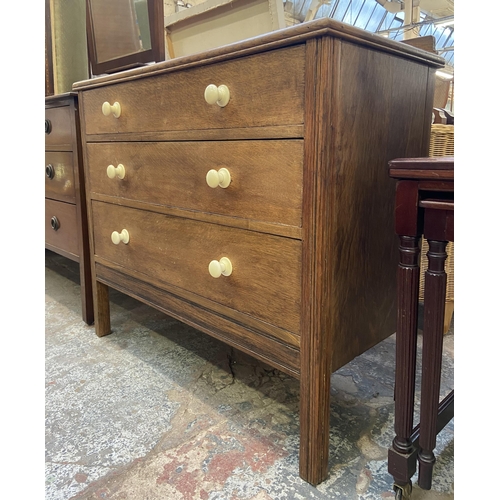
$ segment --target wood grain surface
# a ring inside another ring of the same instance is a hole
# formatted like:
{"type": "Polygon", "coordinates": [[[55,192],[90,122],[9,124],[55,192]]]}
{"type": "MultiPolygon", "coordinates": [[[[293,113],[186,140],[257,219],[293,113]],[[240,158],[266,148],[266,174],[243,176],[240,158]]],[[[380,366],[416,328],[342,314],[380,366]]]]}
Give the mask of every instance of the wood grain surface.
{"type": "Polygon", "coordinates": [[[299,241],[175,217],[98,202],[92,202],[95,257],[119,264],[124,270],[130,269],[190,291],[233,309],[240,311],[295,333],[299,332],[301,245],[299,241]],[[233,274],[227,277],[212,278],[207,270],[211,260],[219,260],[224,256],[229,258],[233,265],[233,274]],[[120,232],[125,228],[130,233],[130,242],[126,245],[122,243],[116,245],[111,242],[111,232],[116,231],[120,232]]]}
{"type": "Polygon", "coordinates": [[[335,156],[335,219],[333,233],[335,253],[332,262],[334,279],[333,308],[336,327],[331,370],[335,370],[395,331],[396,311],[396,272],[398,260],[398,246],[394,226],[395,183],[388,175],[388,163],[392,158],[424,156],[428,150],[432,101],[427,97],[433,90],[434,75],[428,67],[345,42],[341,46],[342,53],[339,71],[334,128],[337,132],[334,146],[335,156]]]}
{"type": "Polygon", "coordinates": [[[304,182],[303,215],[304,223],[301,325],[302,329],[301,346],[300,448],[299,465],[300,476],[313,485],[317,485],[327,477],[329,441],[330,382],[332,352],[339,329],[332,307],[333,295],[342,291],[332,286],[334,281],[332,261],[337,257],[332,234],[338,208],[332,204],[336,186],[334,181],[335,153],[333,145],[337,131],[332,126],[339,104],[337,100],[336,87],[340,57],[340,43],[331,37],[307,42],[306,86],[311,90],[306,95],[304,182]]]}
{"type": "Polygon", "coordinates": [[[46,198],[63,201],[76,203],[75,178],[73,160],[73,152],[45,152],[45,167],[51,164],[54,172],[52,179],[45,174],[45,194],[46,198]]]}
{"type": "Polygon", "coordinates": [[[72,125],[72,112],[71,107],[66,105],[67,106],[54,107],[45,109],[45,119],[50,121],[51,127],[51,132],[45,135],[45,147],[51,149],[72,150],[73,146],[73,132],[74,128],[72,125]]]}
{"type": "Polygon", "coordinates": [[[85,113],[85,130],[87,134],[96,134],[132,132],[136,133],[172,130],[193,130],[294,125],[303,123],[304,84],[303,80],[304,46],[296,46],[285,50],[259,54],[236,60],[183,71],[92,90],[83,94],[85,113]],[[231,97],[228,105],[224,107],[207,104],[204,98],[205,89],[209,84],[228,85],[231,97]],[[101,109],[105,101],[110,103],[119,102],[122,109],[120,117],[104,116],[101,109]]]}
{"type": "Polygon", "coordinates": [[[90,195],[101,194],[131,200],[210,213],[300,227],[302,220],[302,182],[303,140],[283,140],[279,141],[237,141],[110,143],[89,143],[87,148],[90,188],[90,195]],[[207,185],[206,174],[211,169],[218,170],[224,166],[231,173],[231,184],[226,188],[212,188],[207,185]],[[109,179],[106,173],[109,164],[115,165],[123,164],[126,172],[124,179],[109,179]]]}
{"type": "Polygon", "coordinates": [[[72,260],[79,260],[79,251],[77,230],[78,228],[76,206],[73,204],[47,199],[45,201],[45,238],[46,246],[51,248],[66,256],[73,255],[72,260]],[[51,218],[56,216],[61,226],[56,230],[52,229],[51,224],[51,218]]]}

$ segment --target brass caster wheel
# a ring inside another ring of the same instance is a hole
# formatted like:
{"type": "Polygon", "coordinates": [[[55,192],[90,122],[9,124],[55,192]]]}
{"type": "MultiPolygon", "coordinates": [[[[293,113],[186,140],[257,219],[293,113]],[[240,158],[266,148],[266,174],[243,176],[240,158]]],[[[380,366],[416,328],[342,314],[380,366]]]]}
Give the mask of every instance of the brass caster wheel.
{"type": "Polygon", "coordinates": [[[395,500],[408,500],[411,498],[412,486],[411,480],[409,483],[403,486],[395,484],[393,486],[394,492],[395,490],[395,500]]]}

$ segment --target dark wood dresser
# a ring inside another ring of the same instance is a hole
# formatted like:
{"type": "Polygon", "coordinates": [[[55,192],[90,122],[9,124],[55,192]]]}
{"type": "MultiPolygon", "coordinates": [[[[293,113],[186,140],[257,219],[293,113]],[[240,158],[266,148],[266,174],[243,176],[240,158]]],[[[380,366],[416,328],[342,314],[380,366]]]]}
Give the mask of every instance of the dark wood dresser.
{"type": "Polygon", "coordinates": [[[300,476],[316,485],[328,476],[330,374],[395,331],[397,240],[393,230],[394,182],[387,177],[386,163],[394,157],[427,155],[429,143],[435,71],[444,62],[440,57],[327,19],[322,19],[209,51],[75,84],[82,106],[82,131],[91,233],[91,249],[97,336],[111,333],[108,286],[135,297],[300,379],[301,387],[300,476]]]}
{"type": "Polygon", "coordinates": [[[82,164],[78,97],[76,93],[68,93],[55,96],[46,97],[45,104],[45,247],[79,263],[83,320],[88,324],[92,324],[94,320],[90,263],[87,214],[85,199],[85,188],[82,164]]]}

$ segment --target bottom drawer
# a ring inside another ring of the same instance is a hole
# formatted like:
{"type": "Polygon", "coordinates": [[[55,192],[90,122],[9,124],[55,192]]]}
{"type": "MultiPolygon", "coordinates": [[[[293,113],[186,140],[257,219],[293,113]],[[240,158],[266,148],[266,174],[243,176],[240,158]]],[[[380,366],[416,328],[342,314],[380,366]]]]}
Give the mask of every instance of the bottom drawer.
{"type": "Polygon", "coordinates": [[[211,307],[223,313],[226,307],[298,335],[300,330],[300,295],[301,241],[204,222],[93,201],[92,208],[95,260],[101,263],[113,263],[126,272],[140,273],[159,286],[163,284],[194,294],[193,301],[198,296],[211,301],[211,307]],[[126,243],[117,239],[114,245],[111,236],[115,230],[117,236],[125,228],[129,237],[126,243]],[[230,275],[223,275],[218,264],[227,258],[231,265],[230,275]],[[218,277],[214,279],[212,271],[218,271],[218,277]]]}
{"type": "Polygon", "coordinates": [[[46,246],[56,251],[61,250],[65,255],[69,254],[76,258],[79,256],[77,224],[77,216],[76,205],[47,199],[45,201],[45,240],[46,246]]]}

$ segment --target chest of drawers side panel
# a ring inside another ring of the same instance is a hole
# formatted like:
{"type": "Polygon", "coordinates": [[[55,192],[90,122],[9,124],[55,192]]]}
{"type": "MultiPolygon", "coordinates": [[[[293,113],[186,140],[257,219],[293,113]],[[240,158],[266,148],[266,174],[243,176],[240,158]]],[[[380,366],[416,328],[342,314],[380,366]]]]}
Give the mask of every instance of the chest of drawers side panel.
{"type": "Polygon", "coordinates": [[[394,183],[387,174],[389,160],[394,158],[426,156],[431,119],[431,110],[435,70],[424,65],[343,41],[340,47],[341,55],[337,76],[334,121],[335,136],[333,165],[334,171],[334,195],[335,217],[332,237],[335,251],[332,263],[334,282],[331,287],[343,293],[333,293],[332,309],[337,324],[332,355],[332,369],[337,369],[396,331],[396,273],[398,258],[398,245],[394,230],[394,183]]]}
{"type": "Polygon", "coordinates": [[[82,291],[82,308],[84,311],[84,320],[89,324],[94,323],[94,308],[90,250],[89,229],[89,220],[83,159],[83,149],[81,125],[81,103],[76,97],[74,101],[75,125],[75,150],[78,157],[78,175],[76,176],[75,183],[77,195],[77,209],[81,223],[81,228],[79,232],[79,238],[81,238],[82,257],[81,258],[80,279],[82,291]]]}

